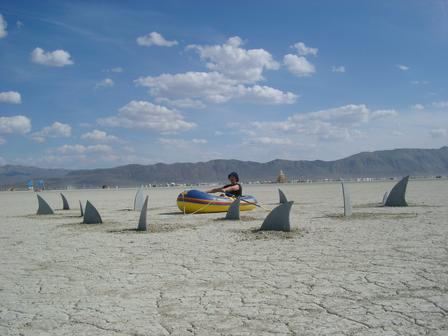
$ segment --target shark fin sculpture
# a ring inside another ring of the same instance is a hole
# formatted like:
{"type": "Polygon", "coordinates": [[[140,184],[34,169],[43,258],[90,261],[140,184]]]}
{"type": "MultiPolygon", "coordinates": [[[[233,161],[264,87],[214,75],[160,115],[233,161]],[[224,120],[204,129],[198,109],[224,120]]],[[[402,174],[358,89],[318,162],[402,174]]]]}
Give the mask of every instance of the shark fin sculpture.
{"type": "Polygon", "coordinates": [[[383,197],[382,204],[384,206],[385,206],[389,193],[386,191],[383,197]]]}
{"type": "Polygon", "coordinates": [[[287,232],[291,231],[290,219],[289,218],[291,208],[294,202],[293,201],[289,201],[278,206],[271,211],[267,216],[263,222],[260,229],[262,231],[266,230],[277,231],[283,231],[287,232]]]}
{"type": "Polygon", "coordinates": [[[240,218],[240,199],[238,198],[236,199],[235,199],[229,207],[228,211],[227,211],[225,219],[230,220],[239,220],[240,218]]]}
{"type": "Polygon", "coordinates": [[[50,215],[54,214],[54,212],[52,208],[50,206],[41,196],[37,194],[38,204],[37,216],[38,215],[50,215]]]}
{"type": "Polygon", "coordinates": [[[282,204],[287,203],[288,201],[285,195],[281,189],[278,189],[279,195],[279,203],[282,204]]]}
{"type": "Polygon", "coordinates": [[[62,193],[60,194],[62,199],[63,205],[63,210],[70,210],[70,208],[67,200],[65,196],[62,193]]]}
{"type": "Polygon", "coordinates": [[[102,220],[100,215],[96,208],[87,200],[85,208],[83,224],[98,224],[102,223],[102,220]]]}
{"type": "Polygon", "coordinates": [[[140,186],[135,196],[134,203],[134,211],[141,211],[144,201],[143,186],[140,186]]]}
{"type": "Polygon", "coordinates": [[[341,182],[342,188],[343,197],[344,209],[344,216],[347,217],[351,216],[352,214],[352,207],[350,195],[343,182],[341,182]]]}
{"type": "Polygon", "coordinates": [[[403,207],[408,205],[405,199],[405,195],[409,178],[409,176],[406,176],[397,183],[392,189],[389,194],[385,203],[385,206],[389,206],[393,207],[397,206],[399,207],[403,207]]]}
{"type": "Polygon", "coordinates": [[[84,213],[81,201],[79,201],[80,209],[80,213],[81,213],[80,217],[84,217],[84,213]]]}
{"type": "Polygon", "coordinates": [[[149,196],[146,196],[144,203],[142,207],[139,219],[137,230],[140,231],[147,231],[147,209],[149,196]]]}

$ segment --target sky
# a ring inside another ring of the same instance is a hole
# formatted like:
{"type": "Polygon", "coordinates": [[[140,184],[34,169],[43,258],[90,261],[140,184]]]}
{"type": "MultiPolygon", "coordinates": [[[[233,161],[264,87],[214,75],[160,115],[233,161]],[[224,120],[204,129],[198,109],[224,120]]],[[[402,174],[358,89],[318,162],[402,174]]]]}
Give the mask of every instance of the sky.
{"type": "Polygon", "coordinates": [[[9,164],[59,168],[85,168],[112,167],[132,163],[141,164],[208,161],[214,159],[235,159],[264,162],[276,159],[305,160],[335,160],[360,152],[400,148],[438,148],[448,144],[448,0],[415,1],[411,0],[357,1],[186,1],[15,1],[0,0],[0,165],[9,164]]]}

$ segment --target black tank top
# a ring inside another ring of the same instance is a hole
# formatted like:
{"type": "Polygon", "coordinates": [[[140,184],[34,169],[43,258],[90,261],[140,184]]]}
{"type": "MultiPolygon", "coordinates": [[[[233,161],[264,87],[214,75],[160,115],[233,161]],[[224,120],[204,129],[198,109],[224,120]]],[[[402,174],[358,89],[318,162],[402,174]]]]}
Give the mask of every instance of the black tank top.
{"type": "MultiPolygon", "coordinates": [[[[235,184],[239,186],[239,188],[238,190],[234,190],[228,191],[225,193],[227,196],[231,196],[240,197],[242,196],[242,187],[239,183],[235,184]]],[[[228,187],[233,186],[232,184],[227,184],[229,185],[226,185],[222,188],[224,189],[228,187]]]]}

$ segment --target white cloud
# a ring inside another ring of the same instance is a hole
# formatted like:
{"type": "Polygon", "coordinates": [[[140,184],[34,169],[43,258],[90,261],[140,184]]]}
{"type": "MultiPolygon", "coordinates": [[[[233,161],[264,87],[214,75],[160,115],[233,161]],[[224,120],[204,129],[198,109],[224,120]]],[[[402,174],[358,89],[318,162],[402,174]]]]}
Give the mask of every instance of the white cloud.
{"type": "MultiPolygon", "coordinates": [[[[0,137],[0,145],[2,145],[6,143],[6,140],[4,138],[0,137]]],[[[0,158],[1,160],[1,156],[0,158]]]]}
{"type": "Polygon", "coordinates": [[[318,49],[316,48],[308,47],[302,42],[296,42],[292,47],[296,48],[299,55],[304,56],[308,55],[312,55],[316,56],[318,52],[318,49]]]}
{"type": "Polygon", "coordinates": [[[207,143],[207,140],[203,139],[196,139],[196,138],[189,140],[173,138],[159,138],[158,140],[159,144],[167,146],[169,146],[181,148],[186,148],[192,145],[196,145],[205,144],[207,143]]]}
{"type": "Polygon", "coordinates": [[[110,72],[119,73],[123,72],[125,70],[121,67],[116,67],[111,69],[110,68],[110,72]]]}
{"type": "Polygon", "coordinates": [[[431,130],[430,131],[430,135],[434,138],[442,138],[447,136],[448,134],[447,130],[445,129],[433,129],[431,130]]]}
{"type": "Polygon", "coordinates": [[[322,110],[314,112],[294,114],[283,121],[272,122],[260,121],[251,122],[248,128],[243,128],[243,132],[254,138],[259,137],[258,132],[264,133],[261,137],[266,137],[273,134],[278,138],[284,138],[284,132],[290,132],[307,136],[315,136],[322,140],[349,140],[362,137],[363,133],[357,128],[364,124],[382,119],[398,116],[398,112],[392,109],[371,111],[363,104],[358,105],[352,104],[339,107],[322,110]]]}
{"type": "Polygon", "coordinates": [[[294,144],[292,140],[287,138],[273,137],[262,136],[260,137],[255,137],[251,138],[246,142],[248,143],[266,145],[290,145],[294,144]]]}
{"type": "Polygon", "coordinates": [[[149,93],[158,99],[162,98],[171,100],[175,102],[181,100],[189,99],[195,101],[199,101],[213,103],[224,103],[230,100],[237,99],[263,103],[278,104],[291,104],[297,99],[297,95],[290,92],[284,92],[265,86],[259,86],[247,87],[238,83],[238,81],[230,79],[218,72],[189,72],[172,75],[166,73],[156,77],[149,76],[140,78],[135,81],[137,85],[149,87],[149,93]]]}
{"type": "Polygon", "coordinates": [[[3,37],[7,36],[7,23],[1,13],[0,16],[0,38],[5,38],[3,37]]]}
{"type": "Polygon", "coordinates": [[[306,77],[310,76],[315,73],[315,69],[314,65],[309,62],[306,58],[302,56],[297,56],[292,54],[288,54],[284,56],[284,64],[288,69],[290,72],[299,77],[306,77]]]}
{"type": "Polygon", "coordinates": [[[0,103],[4,103],[19,104],[21,103],[21,97],[20,93],[13,91],[8,91],[6,92],[0,92],[0,103]]]}
{"type": "Polygon", "coordinates": [[[112,148],[110,146],[106,145],[98,144],[99,145],[86,146],[78,144],[72,145],[65,144],[65,145],[59,147],[54,150],[56,152],[65,155],[75,155],[93,153],[108,153],[112,152],[112,148]]]}
{"type": "Polygon", "coordinates": [[[197,51],[201,59],[207,62],[206,65],[208,69],[222,73],[227,77],[238,81],[242,83],[252,83],[263,80],[263,71],[266,69],[271,70],[275,70],[279,68],[279,64],[275,61],[270,53],[263,49],[246,49],[242,48],[243,42],[239,36],[229,38],[223,45],[209,45],[207,46],[193,45],[188,46],[189,49],[193,49],[197,51]]]}
{"type": "Polygon", "coordinates": [[[81,139],[93,141],[98,142],[112,142],[120,140],[116,137],[117,136],[107,134],[106,132],[95,129],[93,131],[85,133],[81,136],[81,139]]]}
{"type": "Polygon", "coordinates": [[[171,47],[176,45],[179,43],[175,40],[171,41],[167,40],[160,34],[156,32],[152,32],[148,34],[137,38],[137,44],[143,46],[152,46],[171,47]]]}
{"type": "Polygon", "coordinates": [[[433,101],[432,106],[438,109],[441,109],[448,108],[448,101],[437,101],[439,102],[434,102],[433,101]]]}
{"type": "Polygon", "coordinates": [[[268,86],[264,86],[254,85],[256,86],[240,88],[240,96],[242,100],[249,101],[257,103],[274,104],[293,104],[297,100],[298,96],[290,92],[284,92],[274,88],[268,86]]]}
{"type": "Polygon", "coordinates": [[[396,117],[398,116],[398,112],[395,110],[391,109],[387,109],[385,110],[377,110],[370,113],[370,120],[388,119],[389,118],[396,117]]]}
{"type": "Polygon", "coordinates": [[[17,20],[16,23],[16,27],[19,29],[23,27],[24,26],[23,22],[22,22],[19,20],[17,20]]]}
{"type": "Polygon", "coordinates": [[[196,127],[195,123],[185,121],[183,116],[178,112],[163,106],[153,104],[146,101],[135,101],[133,100],[121,108],[117,116],[100,119],[98,121],[101,125],[113,127],[136,128],[143,128],[152,129],[161,132],[172,132],[185,131],[196,127]]]}
{"type": "Polygon", "coordinates": [[[412,109],[420,111],[425,109],[424,105],[420,104],[416,104],[411,106],[412,109]]]}
{"type": "Polygon", "coordinates": [[[400,64],[395,65],[397,66],[397,68],[403,71],[406,71],[410,69],[409,66],[404,65],[400,64]]]}
{"type": "Polygon", "coordinates": [[[114,82],[111,78],[105,78],[105,79],[101,81],[95,85],[95,88],[101,88],[110,87],[114,86],[115,83],[114,82]]]}
{"type": "Polygon", "coordinates": [[[31,59],[34,63],[48,66],[61,67],[73,64],[74,63],[71,59],[70,55],[67,51],[61,50],[50,51],[46,52],[41,48],[37,47],[32,51],[31,55],[31,59]]]}
{"type": "Polygon", "coordinates": [[[335,66],[333,65],[331,69],[333,71],[331,72],[341,73],[345,73],[346,71],[345,66],[335,66]]]}
{"type": "Polygon", "coordinates": [[[0,134],[14,134],[12,133],[24,134],[28,133],[31,129],[31,120],[28,118],[24,116],[20,115],[16,116],[8,117],[0,117],[0,134]]]}
{"type": "Polygon", "coordinates": [[[51,126],[44,127],[41,131],[34,133],[31,135],[32,139],[38,142],[44,142],[46,138],[66,138],[71,136],[71,129],[72,131],[71,125],[58,122],[54,122],[51,126]]]}

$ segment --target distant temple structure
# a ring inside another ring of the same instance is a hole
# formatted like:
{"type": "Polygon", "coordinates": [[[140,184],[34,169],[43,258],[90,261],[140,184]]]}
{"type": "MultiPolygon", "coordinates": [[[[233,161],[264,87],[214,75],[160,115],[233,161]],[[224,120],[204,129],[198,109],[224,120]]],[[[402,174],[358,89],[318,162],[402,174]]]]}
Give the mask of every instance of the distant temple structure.
{"type": "Polygon", "coordinates": [[[288,182],[288,178],[287,177],[284,173],[283,170],[280,170],[279,174],[276,179],[277,183],[286,183],[288,182]]]}

